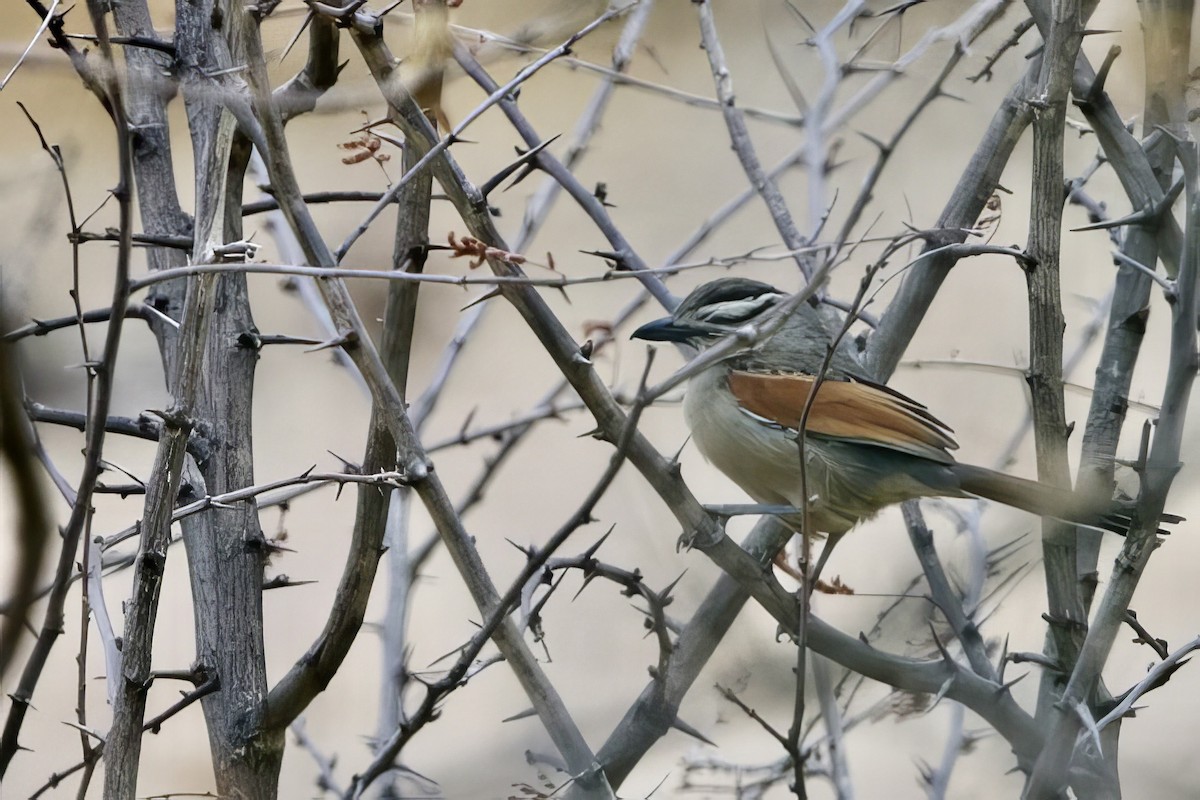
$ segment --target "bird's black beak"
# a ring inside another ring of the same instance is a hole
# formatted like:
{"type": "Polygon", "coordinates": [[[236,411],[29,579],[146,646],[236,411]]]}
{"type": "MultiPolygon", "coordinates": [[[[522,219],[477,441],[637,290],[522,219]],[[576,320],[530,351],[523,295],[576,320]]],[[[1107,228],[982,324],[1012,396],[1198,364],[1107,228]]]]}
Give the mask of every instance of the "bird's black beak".
{"type": "Polygon", "coordinates": [[[647,323],[640,327],[631,334],[631,338],[653,341],[680,342],[687,342],[703,332],[693,327],[680,324],[670,316],[647,323]]]}

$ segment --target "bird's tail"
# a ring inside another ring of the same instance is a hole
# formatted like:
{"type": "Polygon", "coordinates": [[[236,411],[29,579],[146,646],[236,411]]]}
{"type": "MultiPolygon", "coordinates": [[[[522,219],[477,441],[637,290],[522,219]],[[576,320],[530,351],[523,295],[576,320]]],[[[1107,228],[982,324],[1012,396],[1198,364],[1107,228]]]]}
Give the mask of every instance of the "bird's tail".
{"type": "MultiPolygon", "coordinates": [[[[1105,499],[1084,496],[1076,492],[1060,489],[1039,482],[1016,477],[985,468],[956,463],[952,468],[963,492],[1024,510],[1039,516],[1045,516],[1110,531],[1122,535],[1127,533],[1131,524],[1132,506],[1105,499]]],[[[1171,514],[1162,514],[1161,523],[1174,523],[1182,521],[1181,517],[1171,514]]],[[[1159,534],[1169,533],[1161,528],[1159,534]]]]}

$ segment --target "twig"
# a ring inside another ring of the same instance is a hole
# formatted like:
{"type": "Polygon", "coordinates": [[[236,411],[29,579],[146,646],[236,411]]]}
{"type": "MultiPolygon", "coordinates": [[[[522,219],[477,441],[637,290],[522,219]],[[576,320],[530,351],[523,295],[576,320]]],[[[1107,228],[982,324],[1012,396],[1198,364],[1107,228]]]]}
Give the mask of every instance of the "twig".
{"type": "MultiPolygon", "coordinates": [[[[937,250],[948,241],[962,242],[966,237],[966,231],[975,223],[998,184],[1001,174],[1021,135],[1033,117],[1032,110],[1023,100],[1032,90],[1037,74],[1034,64],[1007,94],[940,215],[935,228],[944,232],[944,239],[930,239],[925,246],[927,251],[937,250]]],[[[863,359],[869,373],[877,380],[884,381],[890,377],[942,283],[957,260],[955,252],[950,250],[920,261],[908,275],[880,320],[879,328],[870,339],[863,359]]]]}
{"type": "Polygon", "coordinates": [[[1130,609],[1126,611],[1124,619],[1125,623],[1132,627],[1139,636],[1133,642],[1148,645],[1163,659],[1168,658],[1167,644],[1165,640],[1153,637],[1147,629],[1141,624],[1133,610],[1130,609]]]}
{"type": "Polygon", "coordinates": [[[2,91],[24,62],[43,34],[54,20],[59,18],[56,14],[60,0],[53,0],[48,10],[42,16],[42,21],[26,47],[7,74],[0,81],[0,91],[2,91]]]}
{"type": "MultiPolygon", "coordinates": [[[[109,432],[128,436],[149,441],[157,441],[161,432],[161,422],[144,413],[136,419],[118,416],[110,416],[103,424],[109,432]]],[[[37,402],[28,402],[26,408],[30,421],[66,426],[85,433],[89,419],[84,413],[48,407],[37,402]]]]}
{"type": "Polygon", "coordinates": [[[992,69],[995,65],[1006,52],[1016,46],[1025,33],[1034,26],[1033,18],[1029,17],[1016,25],[1012,33],[988,58],[979,72],[967,79],[973,83],[980,81],[978,80],[990,81],[993,76],[992,69]]]}
{"type": "MultiPolygon", "coordinates": [[[[265,227],[275,241],[282,259],[288,264],[302,264],[305,260],[304,252],[288,224],[284,214],[279,210],[278,201],[273,198],[274,208],[268,215],[265,227]]],[[[339,336],[328,310],[324,305],[313,279],[303,279],[292,282],[287,288],[295,290],[327,341],[335,340],[339,336]]],[[[332,353],[333,360],[345,369],[364,395],[369,395],[368,387],[350,358],[341,348],[333,348],[332,353]]],[[[269,181],[266,166],[263,162],[261,154],[256,151],[252,156],[248,171],[263,185],[269,181]]],[[[306,206],[310,202],[305,195],[306,206]]]]}
{"type": "MultiPolygon", "coordinates": [[[[628,68],[654,6],[653,0],[642,0],[630,13],[621,34],[612,52],[611,69],[604,72],[604,79],[593,94],[586,108],[577,121],[570,140],[567,144],[562,164],[565,170],[572,171],[585,155],[592,139],[599,132],[603,117],[615,92],[615,87],[628,68]]],[[[518,251],[526,250],[538,232],[563,187],[553,176],[547,176],[527,202],[520,229],[512,238],[514,248],[518,251]]]]}
{"type": "MultiPolygon", "coordinates": [[[[854,793],[847,760],[842,715],[835,696],[830,673],[830,662],[821,656],[812,657],[811,666],[814,688],[826,730],[825,740],[829,755],[830,777],[835,789],[838,800],[853,800],[854,793]]],[[[801,752],[801,763],[805,761],[801,752]]]]}
{"type": "MultiPolygon", "coordinates": [[[[699,18],[703,47],[708,57],[723,115],[735,151],[750,183],[761,196],[786,247],[791,250],[797,250],[808,244],[795,225],[787,205],[777,187],[766,175],[755,151],[742,115],[734,104],[732,81],[716,29],[711,3],[706,0],[695,3],[699,18]]],[[[811,153],[812,142],[820,140],[820,123],[810,108],[806,116],[806,124],[809,130],[808,141],[811,153]]],[[[809,163],[809,186],[822,185],[825,166],[823,156],[818,164],[809,163]]],[[[807,282],[813,282],[818,267],[808,259],[797,257],[797,264],[807,282]]],[[[811,209],[824,209],[823,201],[811,209]]],[[[847,10],[856,3],[847,4],[847,10]]],[[[810,205],[814,199],[810,193],[810,205]]]]}
{"type": "Polygon", "coordinates": [[[1103,717],[1096,721],[1095,726],[1100,731],[1132,711],[1135,702],[1150,691],[1160,686],[1177,670],[1185,664],[1184,657],[1200,648],[1200,637],[1197,637],[1170,654],[1150,669],[1146,676],[1125,693],[1119,703],[1103,717]]]}
{"type": "MultiPolygon", "coordinates": [[[[599,228],[613,249],[612,258],[620,269],[631,271],[666,309],[673,308],[676,301],[662,283],[648,274],[647,266],[613,221],[604,205],[553,155],[543,150],[538,155],[538,166],[568,192],[599,228]]],[[[500,108],[530,148],[537,146],[542,140],[511,97],[505,97],[500,103],[500,108]]],[[[493,95],[498,91],[495,82],[463,47],[455,49],[455,57],[462,68],[486,91],[493,95]]]]}
{"type": "Polygon", "coordinates": [[[926,109],[936,100],[945,96],[943,88],[945,82],[963,57],[963,48],[956,48],[933,83],[908,114],[886,143],[881,143],[863,134],[866,138],[877,146],[878,152],[876,158],[859,191],[834,241],[833,253],[839,253],[849,239],[863,212],[873,196],[874,189],[900,143],[926,109]]]}
{"type": "Polygon", "coordinates": [[[1114,250],[1112,254],[1115,261],[1132,268],[1143,274],[1162,289],[1169,301],[1173,301],[1177,293],[1177,282],[1166,278],[1152,269],[1141,263],[1119,250],[1114,250]]]}
{"type": "Polygon", "coordinates": [[[459,140],[465,129],[488,109],[510,95],[512,91],[530,78],[546,65],[567,54],[575,43],[611,19],[629,10],[627,6],[620,8],[612,8],[571,36],[563,43],[524,68],[511,80],[491,93],[486,100],[469,113],[442,139],[433,144],[422,156],[384,195],[367,217],[345,240],[335,253],[335,261],[340,262],[373,221],[413,177],[430,164],[442,153],[459,140]]]}
{"type": "MultiPolygon", "coordinates": [[[[90,515],[92,497],[101,466],[103,444],[106,432],[102,424],[91,424],[86,438],[84,462],[71,515],[62,533],[62,541],[52,590],[44,614],[41,630],[12,696],[13,700],[0,739],[0,779],[4,775],[19,746],[19,733],[50,650],[63,628],[65,599],[83,530],[90,515]]],[[[119,228],[122,235],[118,245],[111,308],[123,308],[128,304],[130,258],[132,247],[132,167],[130,136],[119,88],[112,74],[106,72],[99,78],[103,83],[102,92],[117,133],[119,182],[113,193],[119,204],[119,228]]],[[[89,413],[91,420],[102,420],[108,417],[115,377],[116,364],[124,317],[117,316],[109,321],[102,358],[96,365],[96,382],[89,413]]],[[[103,57],[111,64],[111,51],[103,41],[99,47],[103,57]]]]}
{"type": "Polygon", "coordinates": [[[337,795],[341,795],[345,793],[334,775],[334,769],[336,765],[336,757],[327,757],[321,752],[306,731],[305,719],[302,715],[290,724],[289,728],[294,736],[298,745],[310,754],[318,769],[317,786],[323,792],[330,792],[337,795]]]}
{"type": "Polygon", "coordinates": [[[85,595],[103,647],[107,692],[107,700],[110,706],[114,703],[121,678],[122,657],[116,634],[109,616],[104,595],[101,573],[103,567],[102,554],[99,547],[99,538],[88,541],[84,569],[86,580],[86,588],[85,595]]]}
{"type": "MultiPolygon", "coordinates": [[[[227,507],[234,503],[250,501],[262,494],[286,487],[310,484],[318,485],[331,483],[344,484],[362,484],[383,487],[398,487],[408,485],[410,478],[405,472],[389,471],[368,474],[352,473],[319,473],[309,470],[297,476],[234,490],[216,495],[208,495],[175,508],[171,520],[176,521],[209,509],[227,507]]],[[[138,533],[138,527],[134,526],[103,538],[102,549],[106,550],[138,533]]]]}

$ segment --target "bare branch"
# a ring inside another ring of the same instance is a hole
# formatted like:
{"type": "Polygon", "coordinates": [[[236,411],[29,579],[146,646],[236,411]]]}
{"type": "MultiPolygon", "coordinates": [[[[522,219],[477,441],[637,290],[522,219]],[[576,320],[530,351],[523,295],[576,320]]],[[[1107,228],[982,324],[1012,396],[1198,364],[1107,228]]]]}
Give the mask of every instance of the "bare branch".
{"type": "MultiPolygon", "coordinates": [[[[17,685],[0,740],[0,778],[4,775],[19,746],[19,733],[50,650],[63,628],[63,609],[84,525],[90,513],[92,497],[100,470],[105,432],[103,424],[93,424],[89,426],[85,449],[86,455],[71,515],[63,532],[54,585],[47,604],[37,642],[25,665],[17,685]]],[[[110,70],[102,74],[92,89],[101,91],[116,128],[120,182],[113,192],[119,205],[121,239],[118,245],[111,308],[124,308],[128,304],[130,259],[132,245],[132,156],[129,130],[118,85],[110,70]]],[[[95,364],[96,382],[89,414],[94,421],[108,418],[115,378],[115,367],[125,317],[117,316],[109,322],[101,361],[95,364]]],[[[107,63],[112,64],[110,47],[102,40],[100,50],[107,63]]],[[[98,33],[104,38],[103,23],[98,21],[98,33]]],[[[61,19],[55,35],[61,38],[61,19]]],[[[50,28],[53,34],[57,26],[52,22],[50,28]]]]}
{"type": "MultiPolygon", "coordinates": [[[[733,146],[749,181],[765,202],[782,240],[787,248],[794,251],[808,244],[795,225],[787,205],[777,187],[766,175],[755,151],[743,118],[735,106],[731,77],[716,30],[711,3],[698,1],[695,5],[699,15],[702,45],[708,57],[715,83],[717,95],[733,146]]],[[[821,140],[819,119],[810,107],[806,116],[810,155],[813,143],[821,140]]],[[[826,160],[822,157],[815,164],[808,158],[810,187],[822,185],[826,160]]],[[[806,258],[797,258],[797,264],[808,283],[812,283],[818,267],[806,258]]],[[[823,201],[814,206],[810,195],[810,214],[818,214],[826,206],[823,201]]],[[[854,14],[853,3],[845,6],[849,13],[854,14]]]]}

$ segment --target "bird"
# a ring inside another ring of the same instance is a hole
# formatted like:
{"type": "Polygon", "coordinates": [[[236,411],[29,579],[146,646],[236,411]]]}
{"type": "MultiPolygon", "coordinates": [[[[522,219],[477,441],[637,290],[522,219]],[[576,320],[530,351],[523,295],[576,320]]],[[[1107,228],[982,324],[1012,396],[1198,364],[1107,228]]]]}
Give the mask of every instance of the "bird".
{"type": "MultiPolygon", "coordinates": [[[[836,335],[839,326],[810,301],[800,302],[776,332],[756,347],[731,354],[691,376],[682,405],[686,422],[699,452],[759,504],[803,507],[808,493],[808,533],[829,537],[813,576],[817,577],[838,538],[889,505],[925,497],[983,498],[1032,513],[1121,533],[1127,531],[1129,519],[1110,499],[1085,498],[1075,492],[955,460],[955,432],[919,402],[867,376],[848,339],[836,335]],[[803,490],[797,440],[803,411],[815,383],[819,385],[805,424],[803,490]]],[[[682,300],[671,316],[644,324],[631,335],[639,340],[686,343],[702,351],[748,324],[761,322],[791,296],[765,282],[728,276],[700,285],[682,300]]],[[[783,521],[800,530],[794,514],[783,521]]]]}

